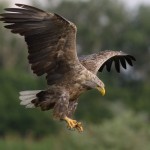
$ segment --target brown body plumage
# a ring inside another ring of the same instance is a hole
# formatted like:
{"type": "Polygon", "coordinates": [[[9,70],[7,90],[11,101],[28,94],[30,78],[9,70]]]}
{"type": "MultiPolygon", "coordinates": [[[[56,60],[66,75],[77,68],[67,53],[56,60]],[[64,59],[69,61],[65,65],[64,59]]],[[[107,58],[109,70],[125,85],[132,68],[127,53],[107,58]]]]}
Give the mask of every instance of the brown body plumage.
{"type": "Polygon", "coordinates": [[[82,125],[78,122],[69,118],[72,116],[77,106],[79,95],[87,90],[95,88],[97,89],[104,95],[105,93],[104,84],[96,75],[98,71],[102,71],[105,66],[108,71],[110,71],[113,60],[114,61],[116,70],[120,73],[120,66],[126,69],[126,63],[132,66],[132,62],[135,58],[120,51],[104,51],[97,54],[93,54],[85,56],[78,58],[76,50],[76,35],[77,29],[75,25],[71,22],[62,17],[57,14],[49,13],[34,7],[22,4],[15,4],[20,8],[6,8],[7,13],[0,14],[1,16],[0,21],[4,21],[4,23],[9,23],[5,27],[11,30],[12,33],[17,33],[25,37],[25,40],[28,46],[28,51],[29,55],[28,58],[31,68],[36,75],[40,76],[46,73],[46,77],[48,86],[47,90],[25,91],[20,92],[20,96],[21,104],[29,108],[39,107],[43,110],[53,109],[54,117],[59,119],[64,120],[68,123],[68,127],[72,129],[75,128],[79,131],[83,131],[82,125]]]}

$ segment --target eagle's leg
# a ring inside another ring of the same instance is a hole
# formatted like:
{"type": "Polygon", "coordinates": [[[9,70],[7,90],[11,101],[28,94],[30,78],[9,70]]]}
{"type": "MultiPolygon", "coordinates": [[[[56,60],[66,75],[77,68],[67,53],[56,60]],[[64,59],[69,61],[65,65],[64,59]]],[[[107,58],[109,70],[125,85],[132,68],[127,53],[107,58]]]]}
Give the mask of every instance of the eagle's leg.
{"type": "Polygon", "coordinates": [[[83,130],[83,128],[80,122],[75,121],[77,120],[71,120],[73,119],[69,118],[69,115],[72,113],[69,113],[73,107],[71,107],[72,105],[69,101],[69,94],[65,91],[64,90],[61,94],[61,92],[59,93],[59,97],[56,103],[55,104],[53,111],[53,115],[54,117],[67,122],[67,127],[70,129],[76,129],[80,132],[84,131],[83,130]]]}
{"type": "MultiPolygon", "coordinates": [[[[77,99],[75,100],[69,101],[69,105],[67,111],[67,118],[66,116],[64,120],[67,121],[65,122],[69,121],[69,123],[73,124],[75,129],[76,129],[80,132],[84,131],[83,130],[83,128],[81,122],[78,122],[75,120],[70,119],[73,115],[76,109],[78,104],[78,100],[77,99]]],[[[71,128],[69,125],[68,123],[68,128],[71,128]]]]}
{"type": "Polygon", "coordinates": [[[77,99],[75,100],[69,101],[69,104],[67,112],[67,115],[70,119],[72,117],[76,109],[78,104],[78,100],[77,99]]]}

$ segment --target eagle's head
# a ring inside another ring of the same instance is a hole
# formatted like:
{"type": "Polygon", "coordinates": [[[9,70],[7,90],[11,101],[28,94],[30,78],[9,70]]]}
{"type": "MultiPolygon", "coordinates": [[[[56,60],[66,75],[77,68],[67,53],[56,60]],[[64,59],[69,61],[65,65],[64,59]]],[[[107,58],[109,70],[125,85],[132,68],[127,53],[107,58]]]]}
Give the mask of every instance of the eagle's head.
{"type": "Polygon", "coordinates": [[[100,90],[100,92],[102,95],[103,97],[105,94],[105,86],[103,82],[96,76],[94,75],[91,79],[90,77],[90,81],[89,79],[84,82],[84,86],[85,84],[87,88],[90,89],[97,89],[99,92],[100,90]]]}

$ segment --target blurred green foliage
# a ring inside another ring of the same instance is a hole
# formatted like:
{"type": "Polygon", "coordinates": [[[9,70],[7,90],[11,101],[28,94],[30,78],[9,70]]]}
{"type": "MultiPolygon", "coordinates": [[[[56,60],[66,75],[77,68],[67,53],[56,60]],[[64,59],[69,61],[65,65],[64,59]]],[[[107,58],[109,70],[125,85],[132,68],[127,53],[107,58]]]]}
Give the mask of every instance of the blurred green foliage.
{"type": "MultiPolygon", "coordinates": [[[[90,0],[86,2],[63,1],[58,5],[54,7],[48,7],[46,9],[62,15],[76,24],[78,28],[77,43],[79,55],[92,53],[107,49],[121,50],[134,55],[137,59],[134,68],[130,68],[126,71],[122,70],[121,74],[116,73],[112,68],[111,73],[104,72],[99,74],[99,77],[105,82],[107,95],[103,97],[96,91],[90,91],[82,95],[75,116],[77,120],[81,120],[84,122],[86,131],[83,135],[65,130],[63,124],[52,120],[52,114],[50,111],[46,112],[42,112],[37,109],[26,109],[19,105],[18,95],[19,91],[25,90],[44,89],[46,88],[44,77],[38,78],[32,74],[27,61],[27,47],[22,37],[12,34],[7,30],[3,28],[4,24],[0,22],[0,107],[0,136],[5,138],[0,140],[0,149],[29,149],[47,149],[48,147],[54,149],[91,149],[95,148],[101,150],[124,150],[128,149],[137,150],[146,150],[150,149],[149,141],[150,139],[149,123],[150,113],[150,80],[149,76],[150,72],[150,44],[149,40],[150,30],[150,21],[149,17],[150,11],[150,6],[141,6],[136,12],[127,10],[123,5],[117,1],[107,0],[90,0]],[[50,135],[50,137],[46,138],[38,143],[30,138],[33,136],[37,138],[43,137],[45,135],[50,135]],[[20,136],[29,138],[29,140],[19,141],[20,136]],[[18,138],[9,137],[10,133],[12,135],[17,134],[18,138]],[[52,136],[57,133],[56,137],[52,136]],[[8,140],[12,138],[12,142],[8,140]],[[126,113],[121,114],[122,111],[126,113]]],[[[0,10],[2,13],[7,4],[0,3],[0,10]]]]}
{"type": "Polygon", "coordinates": [[[105,121],[99,125],[96,125],[88,124],[85,132],[81,134],[80,133],[68,132],[67,130],[63,130],[58,134],[54,136],[49,136],[44,138],[40,140],[36,140],[34,139],[30,136],[27,137],[29,138],[22,139],[19,137],[11,135],[6,136],[5,139],[0,139],[0,149],[7,150],[42,150],[52,149],[63,150],[77,150],[75,149],[90,150],[94,149],[101,150],[130,150],[128,149],[137,150],[148,150],[150,149],[150,145],[149,141],[150,137],[150,130],[148,126],[148,124],[143,124],[143,120],[145,123],[146,119],[146,118],[140,115],[136,115],[131,111],[126,110],[124,113],[124,111],[115,117],[116,118],[110,119],[105,121]]]}

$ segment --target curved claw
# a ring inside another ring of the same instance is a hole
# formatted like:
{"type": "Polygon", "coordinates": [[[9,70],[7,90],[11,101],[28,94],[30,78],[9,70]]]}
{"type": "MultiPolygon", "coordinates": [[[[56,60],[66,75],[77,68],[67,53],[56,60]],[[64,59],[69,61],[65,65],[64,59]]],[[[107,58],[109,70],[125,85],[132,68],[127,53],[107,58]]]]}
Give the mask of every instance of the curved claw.
{"type": "Polygon", "coordinates": [[[81,122],[77,122],[77,124],[75,128],[80,132],[84,132],[83,131],[82,123],[81,122]]]}
{"type": "Polygon", "coordinates": [[[64,119],[67,123],[67,125],[68,123],[67,128],[71,130],[77,129],[79,132],[83,132],[83,128],[81,122],[77,122],[76,120],[73,120],[67,117],[64,118],[64,119]]]}

